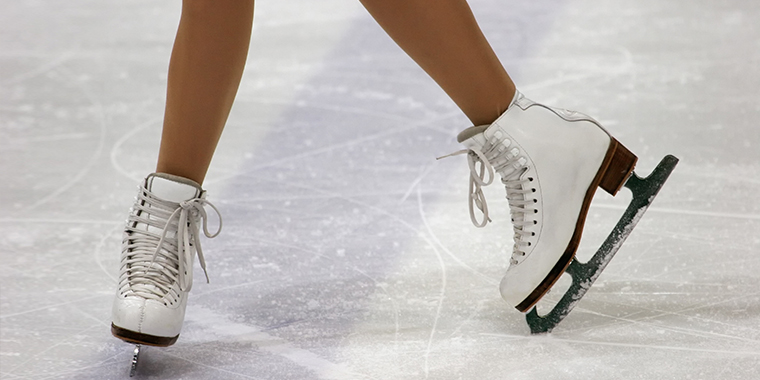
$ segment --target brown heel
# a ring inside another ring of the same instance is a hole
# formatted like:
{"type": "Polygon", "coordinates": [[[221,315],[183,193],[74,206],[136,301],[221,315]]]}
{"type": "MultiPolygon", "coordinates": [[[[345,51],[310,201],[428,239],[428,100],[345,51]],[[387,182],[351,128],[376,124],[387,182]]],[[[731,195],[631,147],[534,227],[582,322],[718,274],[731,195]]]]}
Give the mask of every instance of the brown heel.
{"type": "Polygon", "coordinates": [[[631,152],[616,140],[613,139],[611,145],[612,157],[604,173],[599,186],[613,196],[620,190],[632,172],[637,161],[637,157],[631,152]]]}

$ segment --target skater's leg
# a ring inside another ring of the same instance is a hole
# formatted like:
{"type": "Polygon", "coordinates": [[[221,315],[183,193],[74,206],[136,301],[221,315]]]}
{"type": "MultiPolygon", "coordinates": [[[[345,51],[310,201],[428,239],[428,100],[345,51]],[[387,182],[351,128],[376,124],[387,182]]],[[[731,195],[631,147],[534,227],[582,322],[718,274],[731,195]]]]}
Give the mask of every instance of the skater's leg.
{"type": "Polygon", "coordinates": [[[507,109],[515,93],[515,86],[483,35],[466,1],[462,0],[361,0],[365,7],[395,42],[435,80],[475,125],[489,124],[507,109]]]}
{"type": "Polygon", "coordinates": [[[200,235],[217,236],[206,229],[204,206],[214,207],[207,201],[201,186],[239,85],[249,45],[253,13],[253,0],[185,0],[170,65],[164,126],[156,174],[149,175],[142,184],[125,226],[120,263],[119,283],[112,310],[112,333],[120,339],[139,344],[169,346],[177,340],[183,323],[188,296],[193,280],[193,262],[197,257],[205,271],[200,235]]]}
{"type": "Polygon", "coordinates": [[[202,183],[233,102],[243,71],[249,47],[253,16],[254,0],[184,0],[180,22],[169,67],[166,109],[159,155],[156,171],[180,176],[202,183]]]}
{"type": "MultiPolygon", "coordinates": [[[[601,187],[614,195],[634,168],[636,157],[607,133],[594,119],[580,113],[558,110],[529,100],[517,92],[514,85],[482,34],[465,0],[360,0],[392,38],[440,85],[476,126],[461,132],[458,139],[466,146],[471,170],[495,172],[499,174],[506,189],[514,231],[514,244],[510,266],[500,285],[502,296],[519,310],[526,311],[536,303],[556,281],[572,259],[577,248],[590,202],[597,187],[601,187]]],[[[488,211],[481,187],[491,183],[492,177],[476,172],[470,178],[470,205],[472,221],[480,227],[488,222],[488,211]],[[472,211],[475,206],[485,214],[479,222],[472,211]]]]}

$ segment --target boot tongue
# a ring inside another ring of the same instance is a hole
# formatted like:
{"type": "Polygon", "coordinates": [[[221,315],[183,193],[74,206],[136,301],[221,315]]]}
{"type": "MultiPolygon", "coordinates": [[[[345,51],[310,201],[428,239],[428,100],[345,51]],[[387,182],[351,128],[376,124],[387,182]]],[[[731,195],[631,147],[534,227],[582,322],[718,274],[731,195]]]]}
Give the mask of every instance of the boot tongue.
{"type": "Polygon", "coordinates": [[[478,126],[473,126],[466,129],[459,133],[456,140],[460,143],[464,143],[467,140],[475,136],[476,135],[481,134],[491,125],[482,125],[478,126]]]}
{"type": "Polygon", "coordinates": [[[195,182],[186,178],[162,173],[154,173],[149,176],[148,183],[148,190],[159,198],[164,200],[177,203],[194,198],[199,197],[202,191],[201,187],[195,182]]]}

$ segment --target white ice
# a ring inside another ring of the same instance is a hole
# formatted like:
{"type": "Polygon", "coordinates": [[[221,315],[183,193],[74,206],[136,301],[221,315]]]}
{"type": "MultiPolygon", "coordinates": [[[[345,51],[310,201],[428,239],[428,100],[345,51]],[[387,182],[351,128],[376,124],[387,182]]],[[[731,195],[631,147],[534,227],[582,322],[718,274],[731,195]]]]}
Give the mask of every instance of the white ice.
{"type": "MultiPolygon", "coordinates": [[[[621,0],[470,1],[482,28],[521,90],[532,99],[594,115],[640,158],[638,172],[644,176],[668,153],[682,161],[635,231],[575,311],[549,336],[531,336],[523,316],[500,300],[497,285],[508,263],[511,234],[504,192],[495,185],[486,190],[495,222],[483,230],[472,227],[467,210],[467,166],[462,155],[437,162],[434,158],[460,149],[454,136],[469,123],[442,91],[389,39],[356,1],[260,0],[258,6],[250,57],[239,95],[205,186],[224,217],[223,235],[203,242],[212,283],[197,275],[182,336],[174,347],[144,349],[137,379],[755,379],[760,377],[760,152],[760,3],[755,1],[621,0]]],[[[0,0],[0,379],[126,379],[132,347],[110,336],[109,327],[122,225],[140,179],[154,168],[163,108],[167,64],[179,13],[179,1],[131,0],[106,1],[0,0]]],[[[579,256],[588,257],[627,205],[626,190],[620,197],[599,196],[592,207],[579,256]]]]}

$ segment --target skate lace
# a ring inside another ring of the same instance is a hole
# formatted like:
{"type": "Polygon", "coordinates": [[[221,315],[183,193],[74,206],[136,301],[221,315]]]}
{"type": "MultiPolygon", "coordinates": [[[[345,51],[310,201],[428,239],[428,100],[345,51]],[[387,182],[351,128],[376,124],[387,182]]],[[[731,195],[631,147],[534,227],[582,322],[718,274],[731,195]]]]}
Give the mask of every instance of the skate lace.
{"type": "Polygon", "coordinates": [[[467,159],[470,170],[468,202],[471,221],[477,227],[484,227],[490,221],[488,205],[482,188],[489,185],[493,182],[495,172],[500,174],[502,183],[505,187],[514,231],[514,244],[511,262],[516,264],[519,257],[524,256],[526,247],[531,245],[530,241],[525,241],[525,237],[536,234],[526,230],[527,226],[537,223],[527,218],[525,214],[538,212],[529,206],[538,202],[527,195],[537,191],[529,185],[535,180],[531,177],[522,178],[523,173],[528,170],[527,161],[520,153],[518,147],[509,147],[512,143],[508,140],[499,138],[498,134],[487,140],[482,149],[464,149],[439,158],[439,159],[467,153],[467,159]],[[479,220],[476,215],[475,208],[481,211],[483,219],[479,220]]]}
{"type": "Polygon", "coordinates": [[[179,203],[161,200],[142,187],[135,206],[127,222],[126,233],[123,250],[120,286],[122,293],[129,291],[144,298],[168,302],[177,302],[179,295],[176,291],[175,283],[180,291],[189,291],[192,286],[192,269],[194,258],[196,252],[207,281],[209,280],[202,248],[198,237],[202,227],[203,234],[209,238],[214,238],[221,232],[222,224],[221,214],[215,206],[203,198],[195,198],[179,203]],[[217,214],[220,223],[215,233],[211,233],[208,228],[207,215],[204,206],[210,206],[217,214]],[[163,299],[168,295],[168,300],[163,299]]]}

